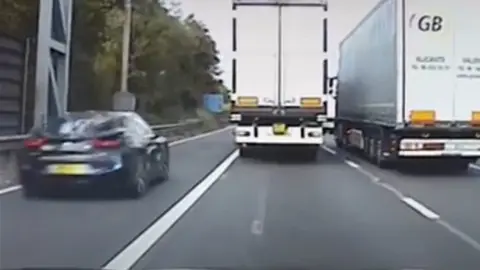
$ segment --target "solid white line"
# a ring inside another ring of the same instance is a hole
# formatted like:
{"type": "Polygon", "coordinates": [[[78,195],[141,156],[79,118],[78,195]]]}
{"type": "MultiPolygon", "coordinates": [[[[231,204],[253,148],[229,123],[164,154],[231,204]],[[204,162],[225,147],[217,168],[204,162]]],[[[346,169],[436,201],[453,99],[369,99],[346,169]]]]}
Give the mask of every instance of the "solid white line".
{"type": "Polygon", "coordinates": [[[239,154],[238,150],[236,150],[228,157],[210,174],[197,186],[172,208],[139,236],[103,267],[103,269],[128,270],[164,235],[165,235],[172,226],[195,204],[234,162],[238,158],[239,154]]]}
{"type": "MultiPolygon", "coordinates": [[[[229,126],[224,128],[204,133],[191,137],[186,138],[169,143],[170,146],[174,146],[186,143],[192,141],[207,137],[224,131],[232,128],[234,126],[229,126]]],[[[20,185],[14,185],[16,186],[11,186],[4,189],[0,189],[0,196],[9,193],[20,190],[23,187],[20,185]]]]}
{"type": "Polygon", "coordinates": [[[207,137],[215,134],[220,133],[229,129],[233,128],[233,126],[228,126],[228,127],[204,133],[191,137],[186,138],[174,141],[169,144],[170,146],[174,146],[186,143],[192,141],[207,137]]]}
{"type": "Polygon", "coordinates": [[[478,251],[480,251],[480,243],[465,233],[458,229],[453,226],[447,222],[443,220],[439,220],[436,222],[458,237],[470,245],[475,249],[478,251]]]}
{"type": "Polygon", "coordinates": [[[437,220],[441,217],[440,216],[422,204],[413,199],[413,198],[406,197],[401,200],[405,203],[410,207],[416,211],[420,214],[428,219],[433,220],[437,220]]]}
{"type": "Polygon", "coordinates": [[[16,186],[11,186],[3,189],[1,190],[0,191],[0,195],[2,195],[12,192],[16,191],[22,188],[22,186],[20,185],[14,185],[16,186]]]}
{"type": "Polygon", "coordinates": [[[337,153],[335,150],[330,148],[330,147],[323,145],[322,144],[321,148],[326,151],[334,155],[338,154],[337,153]]]}

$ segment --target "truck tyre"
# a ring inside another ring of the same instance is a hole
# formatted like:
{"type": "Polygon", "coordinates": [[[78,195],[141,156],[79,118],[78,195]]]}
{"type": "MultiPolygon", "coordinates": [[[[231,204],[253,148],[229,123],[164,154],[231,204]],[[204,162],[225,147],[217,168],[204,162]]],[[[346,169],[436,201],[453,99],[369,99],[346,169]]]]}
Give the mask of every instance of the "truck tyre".
{"type": "Polygon", "coordinates": [[[452,163],[447,165],[448,170],[449,170],[454,173],[464,173],[468,171],[470,166],[470,162],[469,161],[465,161],[461,160],[463,161],[452,162],[452,163]]]}
{"type": "Polygon", "coordinates": [[[243,147],[239,147],[239,156],[243,158],[247,158],[252,156],[252,150],[251,148],[243,147]]]}
{"type": "Polygon", "coordinates": [[[343,144],[342,141],[337,137],[339,136],[335,136],[335,143],[338,148],[343,148],[343,144]]]}
{"type": "Polygon", "coordinates": [[[374,160],[375,164],[380,168],[385,169],[391,168],[392,164],[392,162],[385,159],[382,154],[382,147],[383,143],[382,140],[376,140],[374,149],[375,149],[374,160]]]}
{"type": "Polygon", "coordinates": [[[316,147],[310,147],[306,149],[305,148],[304,154],[305,160],[310,161],[315,161],[317,160],[318,148],[316,147]]]}

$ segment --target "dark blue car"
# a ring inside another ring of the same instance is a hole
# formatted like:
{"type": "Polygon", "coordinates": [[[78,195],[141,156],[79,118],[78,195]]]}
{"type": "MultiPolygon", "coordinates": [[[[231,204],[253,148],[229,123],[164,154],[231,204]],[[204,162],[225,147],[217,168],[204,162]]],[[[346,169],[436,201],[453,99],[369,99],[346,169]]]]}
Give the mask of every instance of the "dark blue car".
{"type": "Polygon", "coordinates": [[[53,191],[57,192],[62,189],[105,189],[111,192],[119,192],[130,197],[138,198],[145,194],[149,187],[155,182],[167,180],[169,176],[169,146],[166,138],[155,134],[149,125],[137,114],[133,112],[88,111],[90,112],[73,112],[61,117],[51,119],[42,127],[33,128],[20,154],[19,175],[25,197],[29,198],[42,196],[53,191]]]}

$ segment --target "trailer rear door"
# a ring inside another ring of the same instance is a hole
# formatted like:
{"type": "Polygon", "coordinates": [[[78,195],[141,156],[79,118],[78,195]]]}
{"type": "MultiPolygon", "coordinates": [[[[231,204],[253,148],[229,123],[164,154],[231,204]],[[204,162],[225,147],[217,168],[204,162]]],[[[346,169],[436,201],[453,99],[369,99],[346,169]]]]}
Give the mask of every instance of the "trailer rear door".
{"type": "Polygon", "coordinates": [[[462,0],[457,1],[443,0],[404,0],[405,6],[404,20],[405,28],[405,101],[404,120],[408,122],[417,120],[429,122],[433,117],[438,122],[452,123],[470,125],[473,115],[480,110],[480,43],[480,28],[474,26],[480,25],[480,17],[478,13],[480,6],[480,1],[462,0]]]}
{"type": "Polygon", "coordinates": [[[308,103],[313,105],[315,98],[324,101],[327,86],[326,81],[328,76],[327,72],[326,33],[326,15],[323,6],[283,6],[281,9],[281,68],[282,72],[281,77],[281,106],[290,107],[300,107],[302,99],[308,103]]]}
{"type": "Polygon", "coordinates": [[[477,117],[476,121],[480,122],[480,18],[479,14],[480,8],[480,1],[464,0],[456,0],[451,5],[456,17],[454,35],[454,52],[456,72],[455,76],[454,109],[454,120],[468,124],[472,122],[472,118],[477,117]]]}
{"type": "Polygon", "coordinates": [[[243,99],[247,103],[252,104],[251,99],[255,97],[256,101],[255,107],[260,106],[276,106],[278,100],[278,9],[274,6],[238,5],[234,13],[234,46],[235,60],[233,70],[235,78],[234,88],[237,99],[237,105],[241,105],[243,99]]]}
{"type": "Polygon", "coordinates": [[[451,8],[453,1],[437,0],[403,0],[405,4],[404,19],[405,38],[404,43],[405,48],[404,121],[409,122],[415,122],[435,120],[449,122],[454,119],[454,92],[455,86],[454,71],[455,67],[454,54],[454,26],[455,14],[451,8]]]}

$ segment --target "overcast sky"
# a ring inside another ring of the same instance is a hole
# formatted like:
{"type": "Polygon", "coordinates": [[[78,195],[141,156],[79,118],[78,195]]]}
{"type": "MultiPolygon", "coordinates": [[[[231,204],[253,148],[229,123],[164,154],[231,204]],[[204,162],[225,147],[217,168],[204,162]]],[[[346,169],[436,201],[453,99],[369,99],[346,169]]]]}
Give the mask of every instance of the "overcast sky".
{"type": "MultiPolygon", "coordinates": [[[[230,87],[231,75],[231,65],[229,52],[231,48],[231,0],[180,0],[182,9],[185,15],[189,13],[194,13],[197,18],[206,24],[217,44],[220,51],[222,60],[221,67],[224,72],[222,76],[227,86],[230,87]]],[[[344,37],[380,0],[329,0],[329,36],[330,60],[330,76],[335,75],[337,71],[338,44],[344,37]]]]}

